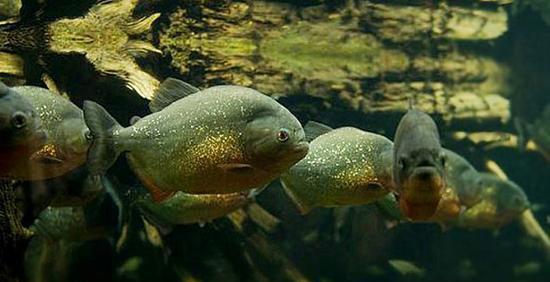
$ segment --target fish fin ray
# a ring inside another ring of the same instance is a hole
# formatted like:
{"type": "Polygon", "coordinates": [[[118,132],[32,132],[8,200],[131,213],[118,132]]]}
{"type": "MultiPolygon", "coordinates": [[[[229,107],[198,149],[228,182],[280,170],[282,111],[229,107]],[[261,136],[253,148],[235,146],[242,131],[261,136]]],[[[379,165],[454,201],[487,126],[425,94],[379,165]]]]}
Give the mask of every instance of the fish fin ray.
{"type": "Polygon", "coordinates": [[[281,178],[280,182],[284,190],[289,197],[296,206],[298,209],[301,215],[305,215],[309,213],[312,209],[313,208],[309,205],[305,203],[296,196],[290,187],[288,183],[282,179],[281,178]]]}
{"type": "Polygon", "coordinates": [[[83,105],[83,109],[85,121],[89,129],[93,139],[92,144],[88,152],[88,166],[92,175],[103,175],[114,163],[120,153],[115,146],[113,131],[116,129],[123,128],[118,123],[103,107],[96,103],[91,101],[85,101],[83,105]]]}
{"type": "Polygon", "coordinates": [[[265,185],[260,187],[251,189],[248,193],[247,198],[250,199],[254,199],[262,192],[268,187],[269,187],[271,183],[269,183],[265,185]]]}
{"type": "Polygon", "coordinates": [[[129,121],[129,122],[131,126],[138,122],[141,118],[142,117],[140,117],[136,115],[137,116],[132,116],[129,121]]]}
{"type": "Polygon", "coordinates": [[[306,136],[306,140],[309,142],[313,141],[313,140],[319,136],[329,132],[333,130],[334,129],[330,127],[321,123],[313,121],[308,121],[304,127],[304,129],[306,136]]]}
{"type": "Polygon", "coordinates": [[[143,220],[144,220],[156,227],[160,234],[164,236],[167,235],[172,232],[173,228],[172,224],[167,223],[161,220],[157,217],[150,211],[147,209],[143,207],[139,206],[138,208],[140,212],[141,212],[143,216],[143,220]]]}
{"type": "Polygon", "coordinates": [[[150,103],[149,107],[152,112],[157,112],[168,106],[174,102],[180,99],[201,91],[197,88],[183,81],[173,78],[168,78],[162,82],[158,89],[156,94],[150,103]]]}

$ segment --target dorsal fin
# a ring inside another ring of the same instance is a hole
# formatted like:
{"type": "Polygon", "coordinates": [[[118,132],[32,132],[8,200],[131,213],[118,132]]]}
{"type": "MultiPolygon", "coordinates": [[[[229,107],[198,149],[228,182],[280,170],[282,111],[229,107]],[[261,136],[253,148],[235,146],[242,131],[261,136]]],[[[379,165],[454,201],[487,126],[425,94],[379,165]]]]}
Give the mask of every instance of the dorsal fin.
{"type": "Polygon", "coordinates": [[[200,91],[201,90],[183,81],[173,78],[167,78],[159,87],[155,96],[150,103],[149,107],[152,112],[157,112],[161,110],[169,105],[175,101],[200,91]]]}
{"type": "Polygon", "coordinates": [[[136,115],[136,116],[131,117],[131,118],[129,122],[129,123],[131,126],[138,122],[141,118],[142,117],[140,117],[136,115]]]}
{"type": "Polygon", "coordinates": [[[415,109],[416,104],[417,102],[417,98],[414,96],[412,95],[408,97],[408,109],[409,111],[415,109]]]}
{"type": "Polygon", "coordinates": [[[333,130],[332,128],[328,126],[318,122],[312,121],[308,121],[304,127],[304,131],[306,136],[306,141],[310,142],[319,136],[329,132],[333,130]]]}
{"type": "Polygon", "coordinates": [[[0,97],[8,95],[8,94],[10,90],[10,88],[2,82],[0,80],[0,97]]]}

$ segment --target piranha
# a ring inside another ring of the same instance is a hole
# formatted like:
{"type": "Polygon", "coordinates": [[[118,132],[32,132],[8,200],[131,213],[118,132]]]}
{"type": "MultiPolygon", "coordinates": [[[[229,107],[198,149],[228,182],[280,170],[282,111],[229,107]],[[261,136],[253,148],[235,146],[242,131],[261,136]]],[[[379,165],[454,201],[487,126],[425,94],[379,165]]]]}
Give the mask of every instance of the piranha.
{"type": "Polygon", "coordinates": [[[242,207],[251,201],[258,192],[256,188],[249,191],[239,192],[224,194],[190,194],[182,192],[177,192],[171,197],[163,202],[157,203],[152,200],[150,195],[145,193],[135,201],[136,205],[147,218],[151,222],[162,229],[165,229],[171,225],[190,224],[197,223],[202,224],[224,216],[242,207]]]}
{"type": "Polygon", "coordinates": [[[33,153],[26,163],[22,163],[21,166],[15,166],[11,174],[13,178],[24,180],[40,180],[57,177],[65,174],[84,164],[86,160],[87,151],[91,143],[88,127],[85,125],[83,113],[77,106],[67,99],[46,89],[33,86],[21,86],[12,88],[28,100],[42,121],[42,127],[46,132],[48,137],[44,145],[33,153]]]}
{"type": "Polygon", "coordinates": [[[446,158],[445,169],[446,184],[442,191],[441,199],[435,212],[427,221],[439,223],[445,230],[454,224],[465,206],[470,206],[477,202],[482,188],[477,182],[480,173],[464,158],[458,154],[448,149],[443,149],[446,158]]]}
{"type": "Polygon", "coordinates": [[[433,216],[437,208],[445,186],[445,177],[444,173],[445,161],[445,155],[442,149],[437,126],[431,117],[425,113],[411,107],[402,118],[397,128],[394,139],[394,147],[393,178],[399,198],[400,206],[405,216],[413,220],[425,220],[433,216]]]}
{"type": "Polygon", "coordinates": [[[332,129],[324,125],[314,122],[310,122],[305,126],[306,134],[311,141],[308,155],[281,176],[281,182],[285,190],[303,215],[317,207],[328,207],[367,204],[387,195],[392,187],[391,164],[392,154],[392,142],[383,136],[351,127],[332,129]]]}
{"type": "Polygon", "coordinates": [[[29,100],[13,89],[0,82],[0,177],[9,178],[16,178],[20,168],[25,166],[28,160],[36,150],[43,146],[48,136],[42,126],[42,122],[39,116],[29,100]]]}
{"type": "Polygon", "coordinates": [[[523,190],[515,183],[509,180],[502,179],[495,175],[487,173],[480,173],[476,183],[480,189],[480,193],[478,197],[478,202],[471,206],[461,213],[458,219],[457,225],[461,227],[476,229],[497,229],[519,218],[522,213],[528,209],[530,205],[527,197],[523,190]]]}
{"type": "Polygon", "coordinates": [[[39,215],[29,229],[36,235],[52,242],[61,240],[76,241],[90,240],[106,238],[114,234],[118,223],[115,215],[119,210],[115,200],[106,191],[96,197],[87,204],[83,206],[65,207],[48,207],[43,211],[39,215]]]}
{"type": "MultiPolygon", "coordinates": [[[[445,168],[446,180],[446,186],[443,190],[442,197],[434,215],[423,221],[440,224],[444,230],[454,227],[484,229],[497,229],[516,219],[530,206],[525,194],[521,188],[511,181],[501,179],[491,174],[478,172],[466,159],[450,150],[444,149],[447,159],[445,168]]],[[[386,197],[377,201],[377,205],[391,219],[401,221],[399,205],[393,197],[386,197]]]]}
{"type": "Polygon", "coordinates": [[[194,194],[221,194],[238,192],[260,187],[272,181],[306,155],[309,147],[301,124],[288,110],[271,98],[253,89],[237,86],[217,86],[200,90],[180,80],[169,78],[162,83],[155,97],[149,106],[153,113],[138,120],[131,126],[123,128],[99,105],[90,101],[84,102],[84,114],[86,122],[92,133],[93,141],[88,157],[89,169],[93,175],[102,175],[112,164],[120,153],[125,152],[133,170],[148,189],[155,201],[161,201],[168,198],[178,191],[194,194]]]}

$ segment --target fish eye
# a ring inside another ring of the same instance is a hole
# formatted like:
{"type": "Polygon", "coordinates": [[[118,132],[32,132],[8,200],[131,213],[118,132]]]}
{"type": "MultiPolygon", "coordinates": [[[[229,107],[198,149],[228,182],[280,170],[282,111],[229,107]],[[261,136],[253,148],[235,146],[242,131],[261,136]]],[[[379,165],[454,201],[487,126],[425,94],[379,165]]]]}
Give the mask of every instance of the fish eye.
{"type": "Polygon", "coordinates": [[[27,124],[27,118],[25,114],[21,112],[17,112],[12,115],[12,117],[11,122],[14,127],[18,129],[24,128],[27,124]]]}
{"type": "Polygon", "coordinates": [[[283,142],[285,142],[289,140],[290,136],[290,134],[288,130],[284,128],[283,128],[278,131],[277,136],[278,141],[283,142]]]}

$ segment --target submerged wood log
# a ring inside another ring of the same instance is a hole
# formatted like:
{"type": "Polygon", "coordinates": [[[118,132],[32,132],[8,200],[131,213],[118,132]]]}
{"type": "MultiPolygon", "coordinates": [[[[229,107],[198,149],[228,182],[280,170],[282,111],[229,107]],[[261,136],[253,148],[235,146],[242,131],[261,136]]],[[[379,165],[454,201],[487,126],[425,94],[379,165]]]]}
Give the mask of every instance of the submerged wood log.
{"type": "Polygon", "coordinates": [[[20,10],[22,5],[22,1],[20,0],[0,0],[0,20],[8,18],[10,18],[18,16],[20,10]]]}
{"type": "Polygon", "coordinates": [[[435,39],[480,40],[494,39],[503,34],[507,29],[507,15],[505,11],[497,8],[493,11],[449,6],[444,1],[436,5],[414,6],[404,6],[380,4],[368,4],[364,6],[365,13],[361,15],[362,19],[369,31],[373,32],[377,37],[395,42],[421,41],[425,40],[427,35],[435,39]]]}
{"type": "Polygon", "coordinates": [[[399,113],[406,110],[409,96],[416,97],[419,108],[431,113],[440,115],[449,122],[468,120],[479,122],[490,121],[507,122],[510,117],[510,104],[504,96],[509,90],[506,80],[510,71],[491,58],[466,50],[459,49],[448,43],[452,40],[465,40],[479,42],[497,38],[507,29],[506,13],[496,7],[493,11],[451,7],[442,4],[436,8],[370,4],[346,4],[333,11],[322,5],[316,7],[315,17],[306,9],[287,4],[258,1],[247,3],[225,1],[213,6],[201,1],[195,6],[178,8],[169,16],[170,22],[159,34],[159,47],[172,57],[172,64],[178,71],[196,84],[205,86],[222,83],[238,84],[252,87],[272,96],[303,96],[320,98],[331,105],[363,113],[394,112],[399,113]],[[417,41],[424,41],[430,46],[424,52],[418,46],[417,41]],[[390,34],[401,44],[388,43],[390,34]],[[406,26],[400,23],[409,20],[406,26]]]}
{"type": "Polygon", "coordinates": [[[14,54],[2,52],[0,52],[0,75],[6,75],[19,77],[23,76],[23,67],[24,63],[21,57],[18,56],[14,54]]]}
{"type": "Polygon", "coordinates": [[[73,19],[64,19],[51,23],[48,28],[49,47],[51,51],[62,54],[77,53],[84,54],[100,73],[114,75],[125,81],[128,87],[134,90],[141,96],[148,99],[153,98],[153,93],[159,84],[158,80],[147,72],[143,71],[135,61],[135,57],[143,56],[150,52],[161,53],[153,45],[145,41],[131,39],[131,36],[135,36],[150,30],[152,24],[161,15],[157,13],[150,16],[136,20],[131,17],[138,0],[123,0],[117,1],[101,3],[91,8],[87,15],[81,18],[73,19]]]}

